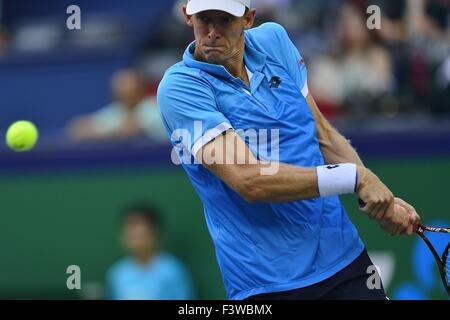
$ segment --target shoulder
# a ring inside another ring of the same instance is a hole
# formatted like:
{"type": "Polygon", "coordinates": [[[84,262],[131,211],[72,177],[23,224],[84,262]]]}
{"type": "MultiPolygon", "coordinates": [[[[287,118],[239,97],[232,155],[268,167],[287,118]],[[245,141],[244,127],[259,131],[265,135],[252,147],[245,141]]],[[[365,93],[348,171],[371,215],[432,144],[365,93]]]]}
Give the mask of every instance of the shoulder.
{"type": "Polygon", "coordinates": [[[167,269],[176,270],[181,270],[185,269],[183,264],[178,258],[171,254],[167,253],[163,253],[158,257],[159,264],[167,268],[167,269]]]}
{"type": "Polygon", "coordinates": [[[251,44],[258,47],[268,50],[278,48],[273,44],[275,43],[278,45],[288,45],[289,36],[285,28],[281,25],[277,23],[273,22],[268,22],[262,24],[259,26],[246,31],[247,38],[245,39],[251,44]]]}
{"type": "Polygon", "coordinates": [[[177,89],[177,91],[182,91],[188,89],[194,89],[198,86],[207,86],[208,84],[201,75],[202,71],[198,69],[186,66],[183,62],[179,62],[168,69],[165,73],[158,87],[158,96],[168,93],[169,90],[177,89]]]}
{"type": "Polygon", "coordinates": [[[122,259],[114,263],[107,271],[107,276],[110,278],[115,277],[124,272],[129,271],[132,267],[133,264],[132,263],[129,258],[122,258],[122,259]]]}
{"type": "Polygon", "coordinates": [[[95,114],[100,115],[115,115],[123,113],[123,105],[118,102],[111,102],[111,103],[105,106],[104,106],[96,111],[95,114]]]}
{"type": "Polygon", "coordinates": [[[202,70],[188,67],[181,62],[168,69],[165,74],[158,87],[157,94],[157,105],[164,121],[170,118],[177,119],[177,114],[186,116],[188,112],[198,110],[198,106],[215,106],[215,91],[210,82],[208,82],[202,74],[202,70]]]}
{"type": "Polygon", "coordinates": [[[294,66],[294,65],[290,65],[295,61],[295,66],[297,68],[297,61],[301,56],[298,50],[290,38],[285,28],[280,24],[272,22],[268,22],[263,24],[256,28],[246,31],[246,44],[252,47],[258,51],[265,54],[268,58],[281,64],[282,65],[290,67],[294,66]]]}
{"type": "Polygon", "coordinates": [[[287,32],[283,26],[277,23],[273,22],[266,22],[257,27],[251,29],[246,32],[250,37],[256,40],[274,39],[273,38],[274,36],[279,37],[283,37],[287,36],[287,32]]]}
{"type": "Polygon", "coordinates": [[[161,271],[161,274],[164,274],[169,277],[174,277],[180,279],[188,277],[188,273],[186,268],[182,262],[176,257],[168,253],[162,253],[158,258],[158,267],[157,269],[161,271]]]}

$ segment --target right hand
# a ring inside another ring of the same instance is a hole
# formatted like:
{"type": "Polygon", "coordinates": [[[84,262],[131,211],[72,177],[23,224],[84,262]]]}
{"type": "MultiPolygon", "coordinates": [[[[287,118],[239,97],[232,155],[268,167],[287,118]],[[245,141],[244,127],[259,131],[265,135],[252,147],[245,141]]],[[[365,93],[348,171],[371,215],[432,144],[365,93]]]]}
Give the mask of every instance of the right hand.
{"type": "Polygon", "coordinates": [[[390,206],[389,206],[383,219],[378,221],[379,225],[383,228],[384,231],[391,235],[412,235],[415,231],[416,225],[420,220],[420,218],[415,211],[411,206],[399,198],[394,198],[390,206]],[[414,212],[410,211],[414,210],[414,212]]]}
{"type": "Polygon", "coordinates": [[[394,195],[381,181],[372,171],[362,166],[358,166],[358,181],[357,192],[360,199],[364,204],[364,206],[360,207],[360,211],[364,212],[372,219],[380,221],[384,219],[386,214],[394,199],[394,195]]]}

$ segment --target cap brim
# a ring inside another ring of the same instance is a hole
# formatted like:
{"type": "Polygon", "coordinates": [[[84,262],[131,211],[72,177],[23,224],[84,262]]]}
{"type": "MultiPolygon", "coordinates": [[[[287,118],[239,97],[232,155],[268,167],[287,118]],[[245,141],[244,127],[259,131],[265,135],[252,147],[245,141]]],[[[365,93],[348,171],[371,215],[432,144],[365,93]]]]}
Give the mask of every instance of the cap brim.
{"type": "Polygon", "coordinates": [[[228,13],[237,17],[242,17],[245,12],[245,5],[232,0],[225,1],[223,0],[207,0],[209,1],[201,0],[192,0],[187,3],[186,12],[189,15],[193,15],[203,11],[213,10],[224,11],[228,13]]]}

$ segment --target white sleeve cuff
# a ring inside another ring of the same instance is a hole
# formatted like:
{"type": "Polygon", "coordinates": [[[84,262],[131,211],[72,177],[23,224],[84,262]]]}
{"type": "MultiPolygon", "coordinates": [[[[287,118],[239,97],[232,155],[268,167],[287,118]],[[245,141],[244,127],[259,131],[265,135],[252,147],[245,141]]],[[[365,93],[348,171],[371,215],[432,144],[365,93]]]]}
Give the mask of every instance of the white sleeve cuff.
{"type": "Polygon", "coordinates": [[[194,144],[191,150],[191,154],[195,157],[198,151],[204,146],[208,143],[213,140],[224,132],[229,129],[232,129],[232,127],[229,123],[225,122],[223,122],[215,127],[206,131],[204,135],[197,140],[194,144]]]}

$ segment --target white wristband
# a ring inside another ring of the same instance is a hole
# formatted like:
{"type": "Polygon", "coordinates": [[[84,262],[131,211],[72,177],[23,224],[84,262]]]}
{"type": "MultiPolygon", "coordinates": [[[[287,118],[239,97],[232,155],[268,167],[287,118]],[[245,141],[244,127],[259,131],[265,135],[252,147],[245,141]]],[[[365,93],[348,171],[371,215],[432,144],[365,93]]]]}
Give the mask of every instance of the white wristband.
{"type": "Polygon", "coordinates": [[[340,195],[349,193],[353,193],[356,191],[357,183],[357,167],[355,164],[347,163],[341,164],[320,166],[316,167],[318,179],[318,186],[319,192],[321,197],[340,195]]]}

